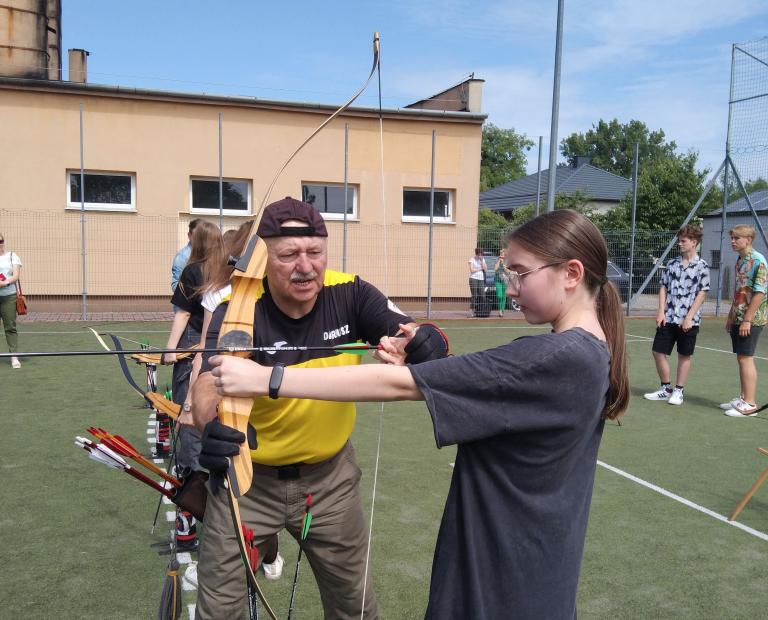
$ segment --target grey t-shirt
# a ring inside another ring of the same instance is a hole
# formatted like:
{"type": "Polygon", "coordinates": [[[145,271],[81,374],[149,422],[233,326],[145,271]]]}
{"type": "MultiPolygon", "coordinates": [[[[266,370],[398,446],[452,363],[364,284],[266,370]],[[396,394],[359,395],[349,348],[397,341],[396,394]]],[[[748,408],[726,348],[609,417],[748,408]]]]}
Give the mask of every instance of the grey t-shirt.
{"type": "Polygon", "coordinates": [[[576,617],[576,594],[599,444],[603,427],[601,415],[609,386],[610,357],[606,344],[579,328],[567,331],[520,338],[494,349],[409,367],[432,415],[437,447],[458,443],[456,462],[437,542],[433,565],[427,619],[568,619],[576,617]]]}

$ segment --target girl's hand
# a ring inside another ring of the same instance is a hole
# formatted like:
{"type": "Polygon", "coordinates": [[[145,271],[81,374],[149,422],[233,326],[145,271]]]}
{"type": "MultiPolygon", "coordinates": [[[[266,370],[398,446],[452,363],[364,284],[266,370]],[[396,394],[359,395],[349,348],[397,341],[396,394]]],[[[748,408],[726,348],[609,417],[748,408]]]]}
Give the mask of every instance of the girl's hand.
{"type": "Polygon", "coordinates": [[[176,364],[177,358],[175,353],[163,353],[161,359],[162,365],[171,365],[176,364]]]}
{"type": "Polygon", "coordinates": [[[248,359],[227,355],[218,355],[210,358],[209,363],[218,395],[237,397],[253,397],[264,396],[268,394],[268,384],[272,368],[261,366],[248,359]]]}

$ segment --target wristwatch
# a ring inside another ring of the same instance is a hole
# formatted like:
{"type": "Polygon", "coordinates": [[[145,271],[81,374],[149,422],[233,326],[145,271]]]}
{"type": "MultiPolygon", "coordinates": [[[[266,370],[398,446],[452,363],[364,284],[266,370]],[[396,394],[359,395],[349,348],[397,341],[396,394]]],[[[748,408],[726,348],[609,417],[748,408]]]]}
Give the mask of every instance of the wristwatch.
{"type": "Polygon", "coordinates": [[[190,412],[192,408],[192,407],[191,403],[185,402],[182,407],[182,410],[185,412],[190,412]]]}

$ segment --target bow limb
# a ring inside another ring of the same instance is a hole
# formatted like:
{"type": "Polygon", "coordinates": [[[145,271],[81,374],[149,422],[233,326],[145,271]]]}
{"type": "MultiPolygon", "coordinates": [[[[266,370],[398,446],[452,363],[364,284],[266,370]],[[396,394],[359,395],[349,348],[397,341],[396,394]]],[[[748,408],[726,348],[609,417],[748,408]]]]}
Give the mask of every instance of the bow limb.
{"type": "MultiPolygon", "coordinates": [[[[249,240],[243,256],[236,266],[231,279],[232,294],[220,331],[219,346],[251,347],[253,343],[253,336],[256,301],[261,290],[267,259],[267,250],[264,241],[254,234],[249,240]]],[[[241,446],[240,452],[230,459],[230,466],[227,475],[227,495],[235,534],[249,586],[255,591],[270,618],[277,620],[277,616],[267,601],[249,561],[239,509],[238,497],[247,492],[251,485],[253,472],[250,448],[246,440],[241,446]]],[[[221,422],[242,432],[248,437],[248,424],[254,399],[225,397],[219,401],[218,414],[221,422]]],[[[228,354],[249,358],[249,352],[237,352],[228,354]]]]}
{"type": "Polygon", "coordinates": [[[380,55],[379,33],[375,31],[373,41],[373,62],[371,70],[365,82],[357,92],[314,130],[290,156],[278,171],[270,184],[258,210],[256,214],[257,219],[266,204],[277,181],[283,172],[303,147],[307,144],[324,128],[352,104],[365,90],[369,84],[379,65],[380,55]]]}

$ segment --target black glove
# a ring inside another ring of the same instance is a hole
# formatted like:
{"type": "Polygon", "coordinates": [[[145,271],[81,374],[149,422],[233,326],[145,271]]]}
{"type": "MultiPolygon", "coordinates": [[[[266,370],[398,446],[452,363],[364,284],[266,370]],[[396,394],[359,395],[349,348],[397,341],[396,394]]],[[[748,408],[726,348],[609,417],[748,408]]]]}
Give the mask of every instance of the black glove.
{"type": "Polygon", "coordinates": [[[240,446],[246,439],[243,433],[221,423],[217,417],[206,424],[201,439],[201,450],[198,463],[212,474],[224,474],[229,469],[229,457],[237,455],[240,451],[240,446]]]}
{"type": "Polygon", "coordinates": [[[435,325],[430,323],[422,323],[418,328],[413,338],[406,346],[404,350],[407,355],[405,361],[409,364],[417,364],[436,359],[447,357],[449,353],[449,345],[447,337],[444,332],[435,325]]]}

